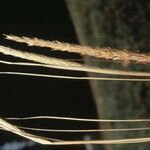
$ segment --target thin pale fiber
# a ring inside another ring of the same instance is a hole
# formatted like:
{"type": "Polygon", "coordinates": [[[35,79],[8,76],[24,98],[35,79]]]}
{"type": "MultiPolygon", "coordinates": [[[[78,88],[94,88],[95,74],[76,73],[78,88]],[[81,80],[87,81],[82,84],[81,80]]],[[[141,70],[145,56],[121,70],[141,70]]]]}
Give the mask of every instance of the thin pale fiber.
{"type": "MultiPolygon", "coordinates": [[[[44,74],[31,73],[23,72],[0,72],[0,74],[9,75],[13,75],[28,76],[40,77],[49,78],[64,79],[79,80],[96,80],[111,81],[139,81],[146,82],[150,81],[150,79],[146,78],[128,78],[112,77],[93,77],[77,76],[69,76],[63,75],[65,76],[60,75],[56,75],[44,74]]],[[[44,64],[34,63],[18,62],[14,62],[4,61],[0,60],[0,63],[10,65],[26,66],[39,67],[48,67],[49,69],[49,65],[44,64]]]]}
{"type": "Polygon", "coordinates": [[[150,137],[137,138],[129,139],[123,139],[107,140],[91,140],[87,141],[81,140],[75,141],[77,140],[69,141],[65,141],[57,139],[43,137],[31,134],[24,131],[20,129],[16,126],[11,124],[4,120],[5,119],[0,118],[0,128],[4,129],[3,130],[11,132],[23,137],[31,140],[38,143],[46,145],[73,145],[90,144],[122,144],[137,143],[150,142],[150,137]]]}

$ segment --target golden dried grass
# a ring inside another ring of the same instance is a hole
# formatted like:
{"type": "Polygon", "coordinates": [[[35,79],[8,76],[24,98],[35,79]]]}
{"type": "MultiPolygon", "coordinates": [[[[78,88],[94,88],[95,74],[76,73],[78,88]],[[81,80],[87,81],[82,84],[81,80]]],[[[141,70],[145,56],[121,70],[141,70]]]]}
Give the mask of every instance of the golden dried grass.
{"type": "Polygon", "coordinates": [[[88,46],[82,46],[73,44],[58,42],[60,41],[46,41],[41,39],[35,38],[24,37],[20,37],[12,35],[5,35],[6,37],[6,39],[14,41],[28,44],[29,46],[33,46],[46,47],[50,48],[54,50],[64,51],[78,53],[82,55],[85,55],[95,57],[101,59],[103,59],[117,61],[125,63],[135,62],[137,63],[150,64],[150,54],[143,54],[135,53],[125,50],[122,51],[122,50],[113,49],[108,47],[109,48],[103,48],[95,47],[95,48],[88,46]]]}
{"type": "Polygon", "coordinates": [[[150,77],[150,73],[148,72],[129,71],[128,71],[103,68],[91,66],[89,66],[82,64],[70,61],[56,58],[52,57],[43,56],[43,55],[26,52],[23,52],[19,50],[17,50],[10,48],[2,46],[0,46],[0,52],[6,55],[9,55],[32,61],[48,65],[46,66],[50,68],[61,69],[77,71],[81,71],[94,73],[103,74],[115,75],[130,76],[141,76],[150,77]]]}
{"type": "MultiPolygon", "coordinates": [[[[38,136],[33,134],[28,133],[21,129],[17,126],[9,123],[5,120],[1,118],[0,119],[0,129],[10,132],[14,133],[20,136],[28,139],[41,144],[48,145],[73,145],[90,144],[122,144],[137,143],[150,142],[150,138],[149,137],[126,139],[122,139],[106,140],[88,140],[90,141],[78,140],[79,141],[75,140],[69,141],[57,139],[50,138],[38,136]]],[[[86,121],[86,119],[82,119],[76,118],[77,120],[75,121],[86,121]]],[[[115,129],[119,131],[120,129],[115,129]]],[[[122,130],[122,131],[125,130],[127,129],[123,129],[122,130]]],[[[62,118],[60,117],[59,117],[60,120],[62,118]]],[[[67,119],[70,120],[70,118],[67,119]]],[[[90,121],[90,119],[87,120],[90,121]]],[[[129,130],[129,129],[126,130],[130,131],[129,130]]],[[[58,117],[56,118],[58,119],[58,117]]],[[[63,117],[62,119],[64,119],[63,117]]],[[[98,119],[97,121],[99,121],[98,119]]],[[[93,122],[93,119],[92,120],[93,122]]],[[[106,132],[106,129],[105,130],[106,132]]]]}
{"type": "MultiPolygon", "coordinates": [[[[103,77],[81,77],[63,76],[55,75],[30,73],[18,72],[0,72],[0,74],[10,74],[23,75],[43,77],[57,78],[70,79],[79,79],[102,80],[110,80],[133,81],[150,81],[150,79],[144,77],[150,77],[150,73],[148,72],[127,71],[119,70],[114,70],[107,68],[100,68],[92,66],[89,66],[71,61],[54,58],[32,53],[24,52],[10,48],[2,46],[0,46],[0,52],[6,55],[9,55],[32,61],[35,63],[10,62],[1,60],[0,63],[11,65],[22,65],[39,67],[44,67],[69,70],[90,72],[100,74],[116,75],[127,76],[134,76],[131,78],[117,78],[111,77],[107,78],[103,77]],[[136,76],[145,78],[135,78],[135,76],[136,76]]],[[[114,122],[118,123],[125,122],[131,123],[142,122],[149,122],[150,119],[141,119],[119,120],[108,120],[104,119],[104,120],[91,119],[75,118],[60,117],[52,116],[34,116],[36,117],[14,118],[6,118],[4,119],[0,118],[0,129],[3,130],[14,133],[18,135],[36,142],[41,144],[54,145],[65,145],[88,144],[118,144],[137,143],[150,142],[150,137],[137,138],[127,139],[101,140],[93,140],[85,141],[81,140],[75,141],[68,141],[50,138],[38,136],[33,134],[28,133],[22,129],[28,130],[56,132],[103,132],[130,131],[134,131],[149,130],[149,128],[145,128],[111,129],[100,129],[78,130],[59,130],[49,129],[33,128],[23,127],[15,125],[9,123],[6,119],[18,120],[41,119],[55,119],[66,120],[79,121],[84,122],[82,121],[99,122],[114,122]]],[[[86,46],[82,46],[65,43],[55,42],[46,41],[35,38],[34,39],[25,37],[10,36],[6,35],[7,39],[26,43],[31,46],[34,45],[34,46],[47,47],[57,50],[72,52],[105,59],[110,60],[117,61],[125,63],[133,62],[146,64],[150,64],[150,55],[127,52],[128,51],[119,51],[114,49],[106,48],[103,49],[99,48],[94,48],[86,46]]]]}

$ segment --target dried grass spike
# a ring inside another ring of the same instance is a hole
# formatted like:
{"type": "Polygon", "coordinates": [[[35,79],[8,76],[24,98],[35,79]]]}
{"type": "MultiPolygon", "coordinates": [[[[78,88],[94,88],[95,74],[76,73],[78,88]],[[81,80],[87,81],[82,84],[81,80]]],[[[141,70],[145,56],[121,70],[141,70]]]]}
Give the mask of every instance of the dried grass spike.
{"type": "Polygon", "coordinates": [[[55,50],[64,51],[78,53],[78,54],[90,56],[95,57],[101,59],[111,60],[125,63],[126,64],[132,62],[134,62],[144,64],[150,64],[150,54],[141,54],[124,50],[123,51],[121,50],[113,49],[108,47],[106,48],[93,47],[87,46],[82,46],[73,44],[58,42],[60,41],[47,41],[40,39],[36,38],[22,37],[11,35],[5,35],[6,37],[6,39],[14,41],[29,44],[27,45],[32,46],[47,47],[55,50]]]}

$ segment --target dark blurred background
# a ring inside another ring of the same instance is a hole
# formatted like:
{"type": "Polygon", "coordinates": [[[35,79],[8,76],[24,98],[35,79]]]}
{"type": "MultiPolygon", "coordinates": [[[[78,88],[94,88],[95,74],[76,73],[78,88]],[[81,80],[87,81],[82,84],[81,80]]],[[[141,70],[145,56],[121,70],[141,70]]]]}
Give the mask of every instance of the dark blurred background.
{"type": "MultiPolygon", "coordinates": [[[[19,117],[41,115],[50,115],[74,117],[96,118],[96,112],[93,99],[88,81],[67,80],[33,77],[10,75],[0,75],[0,114],[1,117],[19,117]]],[[[21,36],[35,37],[50,40],[57,40],[72,43],[78,43],[78,41],[64,0],[58,1],[54,0],[36,1],[35,0],[29,1],[21,0],[23,1],[15,0],[11,1],[7,0],[0,0],[0,44],[25,51],[40,53],[61,58],[72,59],[83,59],[78,55],[51,51],[46,48],[28,47],[24,44],[21,44],[5,40],[2,34],[11,34],[21,36]]],[[[73,122],[53,121],[39,120],[41,121],[23,121],[11,122],[20,125],[24,125],[32,127],[43,127],[59,129],[69,129],[94,128],[97,126],[93,124],[82,124],[73,122]]],[[[17,71],[41,73],[65,75],[71,75],[86,76],[86,74],[78,72],[72,72],[60,70],[31,67],[19,67],[0,64],[1,71],[17,71]]],[[[21,141],[26,140],[10,133],[0,131],[0,147],[1,147],[8,142],[21,141]]],[[[83,139],[84,135],[82,134],[72,134],[74,135],[63,134],[39,133],[41,135],[65,139],[83,139]]],[[[85,149],[85,146],[74,146],[73,148],[69,146],[60,146],[56,147],[36,145],[35,146],[27,149],[63,149],[85,149]]],[[[20,59],[0,54],[0,60],[19,61],[23,61],[20,59]]]]}

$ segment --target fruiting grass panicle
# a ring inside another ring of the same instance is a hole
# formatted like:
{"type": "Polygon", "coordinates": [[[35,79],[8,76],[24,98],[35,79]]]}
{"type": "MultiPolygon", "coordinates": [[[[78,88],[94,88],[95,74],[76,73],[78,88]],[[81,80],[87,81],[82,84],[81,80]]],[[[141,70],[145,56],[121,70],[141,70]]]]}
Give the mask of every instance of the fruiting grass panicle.
{"type": "Polygon", "coordinates": [[[124,51],[110,48],[103,48],[95,47],[95,48],[88,46],[83,46],[72,44],[66,43],[62,43],[58,41],[46,41],[41,39],[35,38],[24,37],[20,37],[12,35],[5,35],[6,37],[6,39],[18,42],[20,42],[28,44],[29,46],[33,46],[46,47],[50,48],[54,50],[64,51],[78,53],[78,54],[90,56],[95,57],[101,59],[103,59],[117,61],[125,63],[135,62],[138,63],[146,64],[150,64],[150,54],[142,54],[126,51],[128,50],[124,51]]]}

